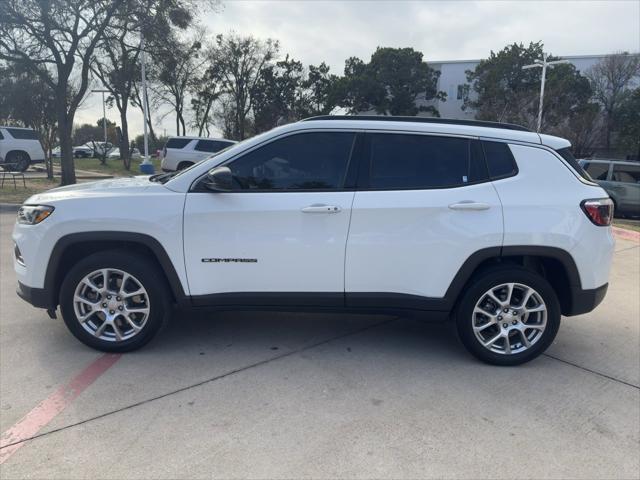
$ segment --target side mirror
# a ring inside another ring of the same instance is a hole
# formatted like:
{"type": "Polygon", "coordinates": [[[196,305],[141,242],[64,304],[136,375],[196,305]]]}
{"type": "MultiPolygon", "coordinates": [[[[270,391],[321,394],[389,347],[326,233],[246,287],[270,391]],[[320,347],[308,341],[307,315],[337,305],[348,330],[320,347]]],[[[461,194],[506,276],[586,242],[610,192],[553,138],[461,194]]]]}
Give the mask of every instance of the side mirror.
{"type": "Polygon", "coordinates": [[[208,173],[204,181],[204,187],[213,192],[230,192],[233,188],[233,176],[229,168],[224,166],[222,166],[211,169],[208,173]]]}

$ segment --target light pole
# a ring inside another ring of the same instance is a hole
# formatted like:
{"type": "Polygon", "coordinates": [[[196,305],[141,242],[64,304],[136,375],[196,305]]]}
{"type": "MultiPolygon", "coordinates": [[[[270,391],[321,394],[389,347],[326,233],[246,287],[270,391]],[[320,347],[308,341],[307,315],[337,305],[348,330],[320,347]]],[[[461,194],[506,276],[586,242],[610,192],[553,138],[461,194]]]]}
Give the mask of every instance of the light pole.
{"type": "Polygon", "coordinates": [[[97,93],[102,93],[103,113],[103,126],[104,136],[103,155],[106,157],[107,131],[106,116],[105,93],[109,93],[109,90],[101,89],[95,89],[90,92],[97,93]]]}
{"type": "Polygon", "coordinates": [[[149,161],[148,142],[148,135],[147,120],[149,117],[147,98],[146,74],[145,65],[146,62],[144,46],[144,38],[141,34],[140,47],[141,74],[142,88],[143,117],[144,147],[144,158],[140,165],[140,169],[141,173],[154,174],[154,165],[149,161]]]}
{"type": "Polygon", "coordinates": [[[537,132],[540,132],[542,119],[544,93],[546,74],[547,67],[559,64],[566,63],[570,63],[566,60],[560,60],[549,62],[547,61],[548,57],[548,53],[543,53],[543,60],[538,60],[540,59],[535,60],[533,64],[523,66],[522,68],[523,70],[533,68],[541,67],[542,69],[541,85],[539,105],[537,124],[537,132]]]}

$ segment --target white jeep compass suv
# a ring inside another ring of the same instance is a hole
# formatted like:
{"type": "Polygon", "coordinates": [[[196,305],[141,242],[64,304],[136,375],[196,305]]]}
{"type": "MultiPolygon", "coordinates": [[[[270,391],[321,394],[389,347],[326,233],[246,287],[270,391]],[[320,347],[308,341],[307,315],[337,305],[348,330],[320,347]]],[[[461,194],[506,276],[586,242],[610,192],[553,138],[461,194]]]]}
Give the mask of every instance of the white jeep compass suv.
{"type": "Polygon", "coordinates": [[[58,188],[32,197],[21,207],[13,234],[19,295],[35,306],[47,309],[53,318],[58,304],[69,330],[83,343],[104,351],[132,351],[150,340],[168,317],[173,303],[196,308],[310,310],[416,314],[436,320],[454,319],[462,341],[472,354],[489,363],[511,365],[531,360],[551,345],[562,317],[591,312],[605,296],[614,244],[611,230],[612,202],[603,190],[591,180],[569,153],[570,142],[512,125],[453,120],[381,117],[316,117],[263,133],[183,171],[153,176],[101,181],[58,188]]]}

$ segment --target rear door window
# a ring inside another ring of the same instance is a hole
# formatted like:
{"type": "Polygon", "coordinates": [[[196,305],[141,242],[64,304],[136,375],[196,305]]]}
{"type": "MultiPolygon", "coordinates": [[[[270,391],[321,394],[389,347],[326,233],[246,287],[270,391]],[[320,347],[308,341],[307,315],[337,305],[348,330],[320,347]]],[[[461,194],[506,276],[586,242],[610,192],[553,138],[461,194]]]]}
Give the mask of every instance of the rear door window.
{"type": "Polygon", "coordinates": [[[172,138],[167,141],[165,148],[177,149],[181,149],[191,142],[191,139],[183,138],[172,138]]]}
{"type": "Polygon", "coordinates": [[[399,134],[368,134],[369,165],[368,180],[363,178],[363,187],[375,190],[424,189],[458,187],[488,179],[482,159],[477,154],[477,142],[464,138],[444,137],[425,135],[399,134]]]}
{"type": "Polygon", "coordinates": [[[38,140],[38,134],[34,130],[26,129],[6,128],[7,132],[15,139],[34,140],[38,140]]]}
{"type": "Polygon", "coordinates": [[[625,183],[631,183],[636,184],[640,183],[640,165],[614,164],[613,169],[613,175],[612,177],[613,181],[625,183]]]}
{"type": "Polygon", "coordinates": [[[593,180],[599,180],[603,181],[607,180],[608,173],[609,169],[609,164],[600,162],[584,162],[584,169],[593,180]]]}
{"type": "Polygon", "coordinates": [[[231,145],[231,142],[226,142],[215,140],[199,140],[195,147],[195,150],[205,152],[214,153],[219,151],[231,145]]]}

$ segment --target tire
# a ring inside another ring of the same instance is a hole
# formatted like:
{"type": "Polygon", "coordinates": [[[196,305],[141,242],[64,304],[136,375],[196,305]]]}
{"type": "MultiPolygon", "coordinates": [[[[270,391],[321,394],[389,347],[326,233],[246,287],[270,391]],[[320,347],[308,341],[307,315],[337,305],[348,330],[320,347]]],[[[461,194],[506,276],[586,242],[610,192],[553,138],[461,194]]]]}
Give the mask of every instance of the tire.
{"type": "Polygon", "coordinates": [[[145,257],[120,250],[111,250],[96,253],[84,258],[72,267],[62,283],[59,302],[63,319],[71,333],[84,344],[96,349],[107,352],[124,352],[139,349],[151,340],[169,318],[171,305],[169,288],[159,267],[145,257]],[[104,271],[109,279],[105,290],[104,271]],[[127,280],[123,289],[122,282],[126,275],[127,280]],[[143,293],[132,295],[142,289],[143,293]],[[76,301],[79,296],[85,301],[76,301]],[[85,314],[84,322],[80,319],[85,314]],[[130,321],[126,321],[125,316],[129,317],[130,321]]]}
{"type": "Polygon", "coordinates": [[[456,321],[459,337],[469,352],[482,361],[495,365],[510,366],[528,362],[543,353],[552,343],[559,329],[561,315],[559,302],[553,287],[541,276],[520,266],[505,266],[488,270],[473,278],[466,286],[456,312],[456,321]],[[494,300],[489,293],[493,294],[494,300]]]}
{"type": "Polygon", "coordinates": [[[182,162],[177,166],[177,170],[182,170],[189,167],[193,165],[193,163],[192,162],[184,161],[186,162],[182,162]]]}
{"type": "Polygon", "coordinates": [[[30,158],[28,154],[24,152],[20,151],[9,152],[4,163],[12,165],[5,168],[11,171],[24,172],[29,168],[30,162],[30,158]]]}

